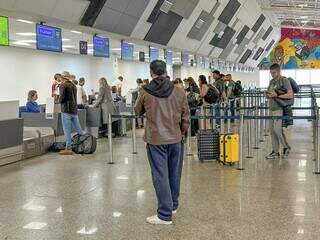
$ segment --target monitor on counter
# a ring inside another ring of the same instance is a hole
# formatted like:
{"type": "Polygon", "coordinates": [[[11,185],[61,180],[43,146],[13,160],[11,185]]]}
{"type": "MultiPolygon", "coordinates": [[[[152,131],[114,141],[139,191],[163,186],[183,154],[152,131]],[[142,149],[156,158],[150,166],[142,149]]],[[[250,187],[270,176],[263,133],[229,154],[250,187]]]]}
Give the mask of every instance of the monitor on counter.
{"type": "Polygon", "coordinates": [[[110,54],[109,45],[109,40],[110,39],[101,37],[95,36],[93,38],[93,55],[97,57],[102,57],[109,58],[110,54]]]}
{"type": "Polygon", "coordinates": [[[8,17],[2,16],[0,16],[0,45],[5,46],[9,46],[9,22],[8,17]]]}
{"type": "Polygon", "coordinates": [[[159,58],[159,51],[158,49],[153,47],[149,47],[149,58],[150,62],[155,61],[153,60],[158,60],[159,58]]]}
{"type": "Polygon", "coordinates": [[[133,44],[128,42],[122,41],[121,44],[121,59],[124,60],[133,60],[134,58],[134,46],[133,44]]]}
{"type": "Polygon", "coordinates": [[[53,27],[45,25],[39,24],[36,25],[36,29],[37,49],[40,50],[58,52],[62,52],[62,33],[60,28],[53,27]]]}

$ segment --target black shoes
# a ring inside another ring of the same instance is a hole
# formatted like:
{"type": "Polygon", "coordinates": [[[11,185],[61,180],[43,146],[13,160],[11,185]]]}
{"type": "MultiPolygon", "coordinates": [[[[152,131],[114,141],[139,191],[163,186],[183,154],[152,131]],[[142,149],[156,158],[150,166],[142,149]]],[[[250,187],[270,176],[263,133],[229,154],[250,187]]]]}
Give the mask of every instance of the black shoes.
{"type": "Polygon", "coordinates": [[[289,156],[291,148],[289,146],[288,148],[284,148],[283,151],[283,156],[285,157],[289,156]]]}

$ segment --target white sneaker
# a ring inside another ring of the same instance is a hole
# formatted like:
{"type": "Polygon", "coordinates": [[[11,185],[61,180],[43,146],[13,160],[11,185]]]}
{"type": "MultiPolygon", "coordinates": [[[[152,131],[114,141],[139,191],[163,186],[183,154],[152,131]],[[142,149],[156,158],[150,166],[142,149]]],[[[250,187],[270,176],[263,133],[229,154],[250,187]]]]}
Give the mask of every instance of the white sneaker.
{"type": "Polygon", "coordinates": [[[148,223],[156,225],[171,225],[172,223],[172,221],[166,221],[162,220],[156,215],[153,216],[149,217],[146,220],[148,223]]]}
{"type": "Polygon", "coordinates": [[[177,209],[175,210],[173,210],[172,213],[173,215],[177,214],[177,209]]]}

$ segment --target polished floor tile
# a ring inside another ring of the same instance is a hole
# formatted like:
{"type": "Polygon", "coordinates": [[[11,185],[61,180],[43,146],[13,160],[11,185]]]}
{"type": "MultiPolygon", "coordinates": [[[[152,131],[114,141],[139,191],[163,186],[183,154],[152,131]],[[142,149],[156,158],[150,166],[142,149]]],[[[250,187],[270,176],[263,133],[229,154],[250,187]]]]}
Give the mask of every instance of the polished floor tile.
{"type": "MultiPolygon", "coordinates": [[[[253,159],[244,158],[244,171],[236,170],[236,167],[224,166],[215,162],[201,163],[196,158],[196,139],[193,139],[192,148],[195,156],[186,158],[183,173],[181,195],[181,206],[172,226],[152,226],[145,223],[145,218],[155,213],[156,200],[151,180],[149,165],[146,157],[145,146],[141,139],[142,132],[138,131],[138,155],[132,155],[132,142],[130,137],[114,139],[114,165],[108,165],[108,142],[104,139],[100,140],[97,152],[93,155],[85,156],[78,155],[62,157],[57,154],[50,154],[0,168],[0,239],[12,240],[105,239],[130,239],[145,240],[158,239],[165,240],[206,239],[271,240],[320,239],[320,176],[313,174],[314,167],[311,132],[311,124],[301,120],[287,132],[293,149],[289,158],[277,160],[265,160],[264,156],[270,151],[270,141],[267,136],[265,143],[259,143],[260,149],[253,151],[253,159]]],[[[244,140],[244,155],[246,156],[247,144],[244,140]]]]}

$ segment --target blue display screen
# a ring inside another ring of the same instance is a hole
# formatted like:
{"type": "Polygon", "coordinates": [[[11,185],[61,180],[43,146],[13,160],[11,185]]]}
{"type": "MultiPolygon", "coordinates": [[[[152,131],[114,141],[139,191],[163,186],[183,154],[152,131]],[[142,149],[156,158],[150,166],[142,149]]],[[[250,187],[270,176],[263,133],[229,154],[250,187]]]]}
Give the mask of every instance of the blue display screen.
{"type": "Polygon", "coordinates": [[[182,65],[187,66],[189,65],[189,54],[187,53],[181,53],[181,59],[182,65]]]}
{"type": "Polygon", "coordinates": [[[149,47],[149,58],[150,62],[155,61],[153,60],[158,60],[159,58],[159,50],[155,48],[151,47],[149,47]]]}
{"type": "Polygon", "coordinates": [[[133,44],[126,42],[122,41],[121,48],[121,59],[124,60],[133,60],[134,46],[133,44]]]}
{"type": "Polygon", "coordinates": [[[62,37],[61,30],[62,29],[49,26],[38,24],[36,25],[36,29],[37,49],[40,50],[50,51],[57,52],[62,52],[62,37]]]}
{"type": "Polygon", "coordinates": [[[97,57],[104,57],[108,58],[110,55],[109,40],[108,38],[104,38],[96,36],[94,36],[93,39],[93,55],[97,57]]]}
{"type": "Polygon", "coordinates": [[[166,50],[165,53],[165,58],[167,65],[173,65],[173,52],[171,51],[166,50]]]}

